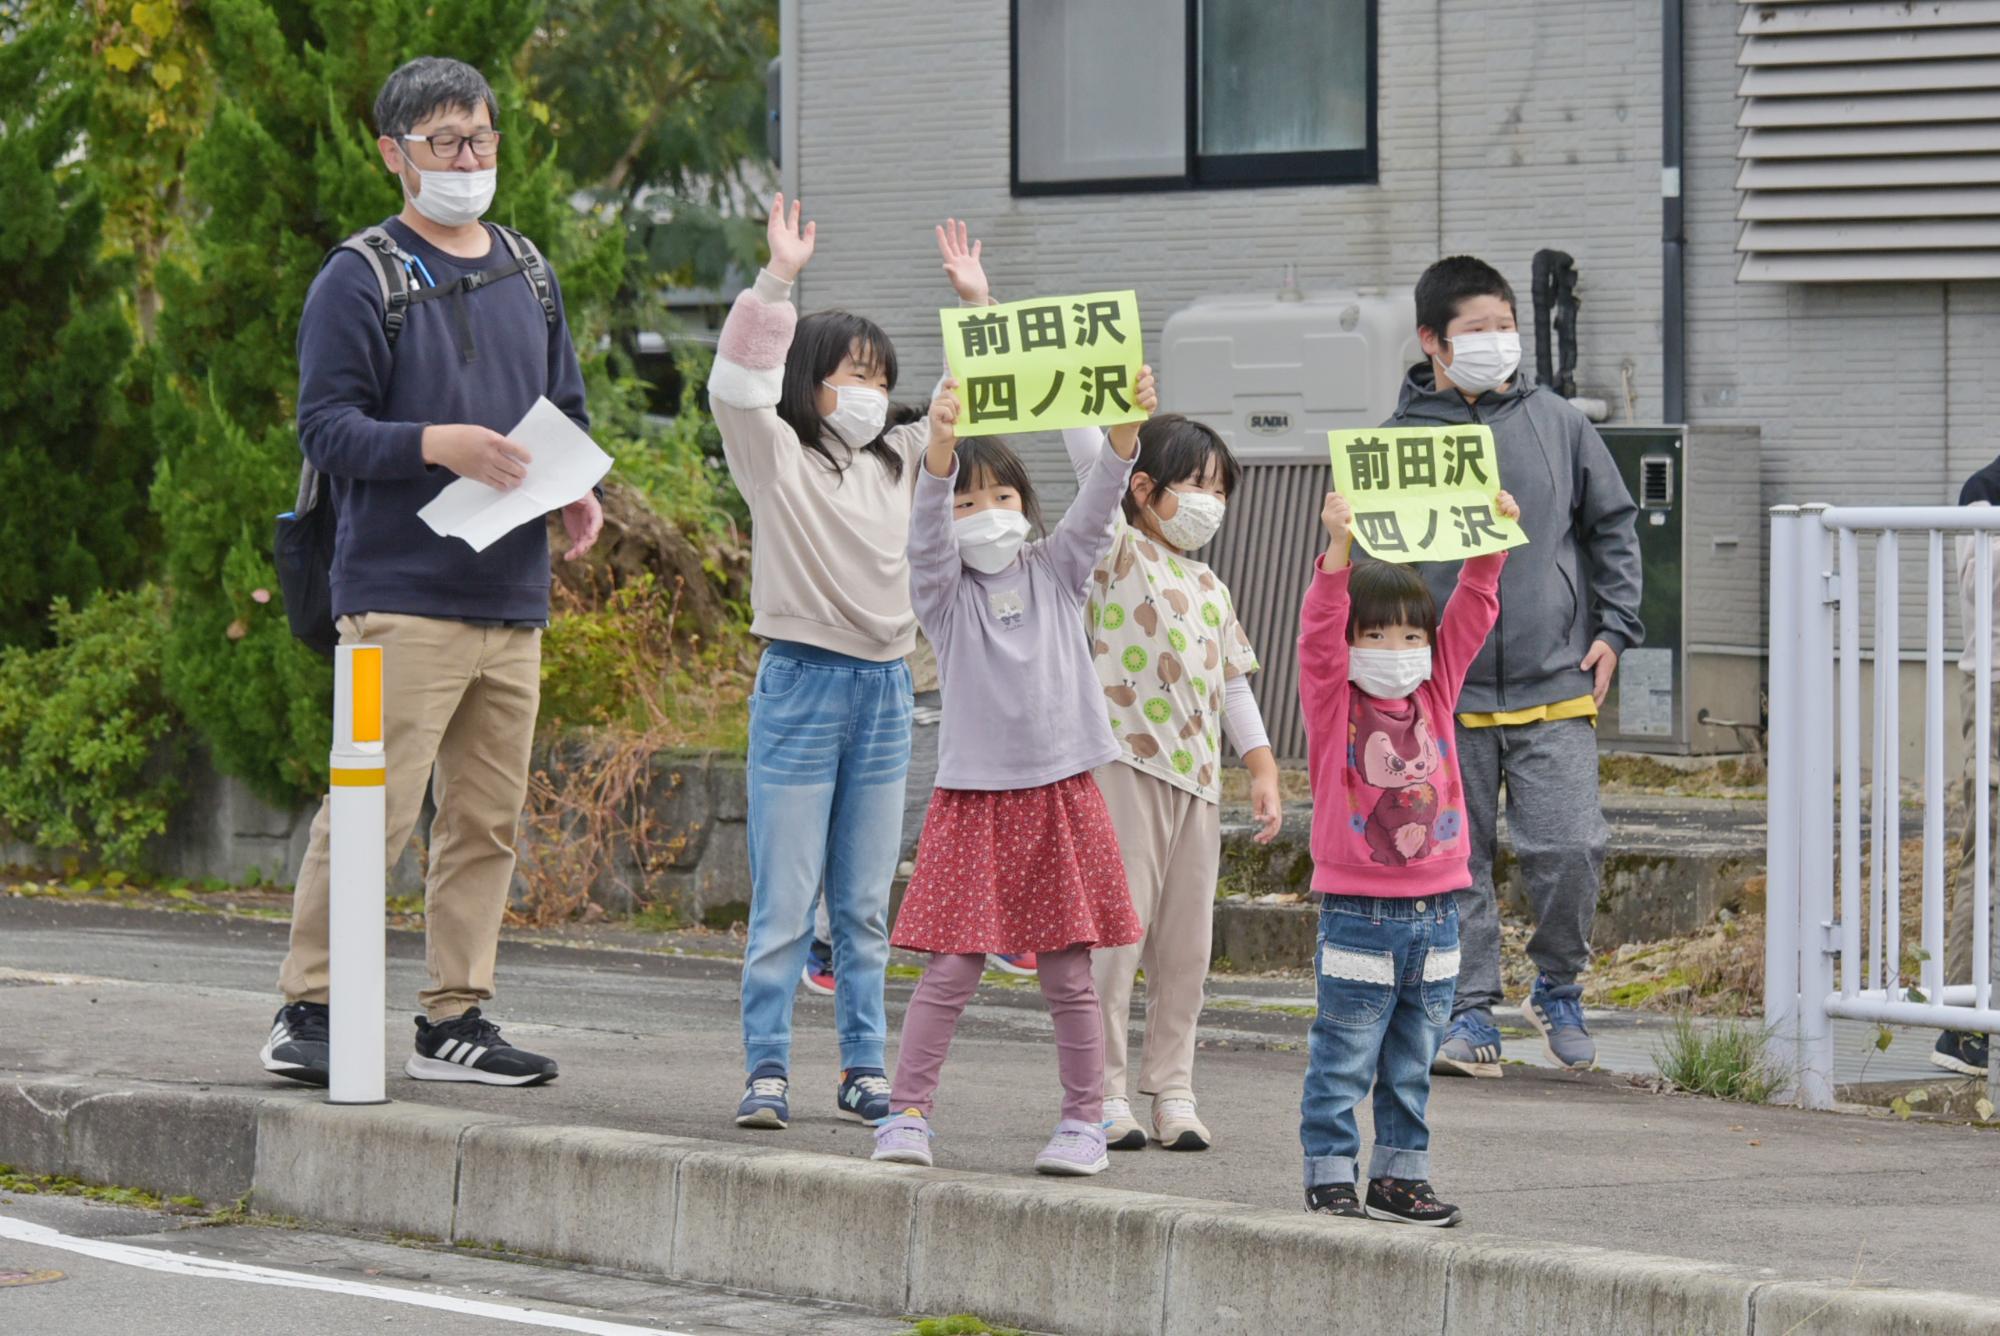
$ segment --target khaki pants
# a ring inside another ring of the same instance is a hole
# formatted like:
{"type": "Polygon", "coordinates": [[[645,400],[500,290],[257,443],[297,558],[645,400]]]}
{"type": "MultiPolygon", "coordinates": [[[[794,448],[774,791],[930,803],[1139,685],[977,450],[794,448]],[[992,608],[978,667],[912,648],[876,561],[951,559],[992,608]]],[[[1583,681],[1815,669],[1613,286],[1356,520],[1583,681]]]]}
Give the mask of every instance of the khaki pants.
{"type": "MultiPolygon", "coordinates": [[[[1962,764],[1958,798],[1964,824],[1958,834],[1958,857],[1948,890],[1945,956],[1945,980],[1947,984],[1970,984],[1971,975],[1976,846],[1977,778],[1976,774],[1977,688],[1975,675],[1956,671],[1961,716],[1962,764]]],[[[2000,690],[1995,691],[1989,752],[1994,757],[1989,770],[1989,849],[1992,869],[2000,869],[2000,801],[2000,755],[1993,754],[2000,745],[2000,690]]]]}
{"type": "Polygon", "coordinates": [[[1106,1097],[1127,1097],[1127,1034],[1135,970],[1143,967],[1146,977],[1146,1033],[1137,1091],[1159,1097],[1192,1097],[1192,1066],[1210,956],[1220,846],[1219,807],[1122,762],[1112,762],[1093,772],[1110,813],[1121,850],[1132,900],[1144,933],[1140,943],[1093,952],[1093,975],[1104,1020],[1106,1097]]]}
{"type": "MultiPolygon", "coordinates": [[[[427,964],[432,985],[419,993],[419,1003],[433,1022],[449,1019],[491,998],[499,930],[515,868],[515,836],[526,795],[530,755],[539,701],[540,629],[483,628],[456,621],[407,615],[372,613],[339,619],[342,644],[369,642],[383,646],[386,828],[385,866],[393,867],[412,835],[427,784],[431,785],[437,814],[431,830],[426,888],[427,964]]],[[[296,886],[288,957],[281,968],[280,987],[288,1002],[328,1001],[328,805],[322,802],[296,886]]]]}

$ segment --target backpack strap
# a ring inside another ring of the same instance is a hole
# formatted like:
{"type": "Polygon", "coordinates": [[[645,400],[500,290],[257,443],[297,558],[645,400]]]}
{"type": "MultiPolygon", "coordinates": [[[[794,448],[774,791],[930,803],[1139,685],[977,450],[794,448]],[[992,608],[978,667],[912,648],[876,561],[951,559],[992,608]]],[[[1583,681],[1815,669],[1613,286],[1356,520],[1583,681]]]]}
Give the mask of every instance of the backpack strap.
{"type": "Polygon", "coordinates": [[[547,264],[534,243],[521,233],[510,227],[496,223],[491,224],[525,274],[544,312],[547,324],[553,328],[557,321],[557,311],[547,264]]]}
{"type": "Polygon", "coordinates": [[[375,276],[384,308],[384,330],[389,346],[393,350],[404,325],[410,300],[410,283],[406,265],[414,263],[413,257],[403,250],[383,227],[375,225],[351,235],[330,251],[322,262],[322,267],[342,250],[351,250],[366,260],[375,276]]]}

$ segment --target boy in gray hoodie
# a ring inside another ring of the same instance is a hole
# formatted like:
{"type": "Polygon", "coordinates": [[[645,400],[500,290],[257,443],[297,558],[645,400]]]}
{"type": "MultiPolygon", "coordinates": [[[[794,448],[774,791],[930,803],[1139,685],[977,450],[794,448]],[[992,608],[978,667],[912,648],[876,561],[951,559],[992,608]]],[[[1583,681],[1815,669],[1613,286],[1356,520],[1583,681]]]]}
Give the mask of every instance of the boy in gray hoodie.
{"type": "MultiPolygon", "coordinates": [[[[1589,1067],[1596,1055],[1584,1022],[1576,976],[1585,968],[1608,835],[1599,800],[1595,721],[1621,654],[1642,639],[1636,507],[1602,439],[1583,414],[1553,391],[1518,379],[1520,352],[1513,291],[1501,273],[1474,257],[1440,259],[1421,276],[1415,292],[1419,342],[1430,360],[1409,370],[1391,426],[1489,425],[1503,485],[1519,499],[1530,544],[1513,552],[1501,580],[1499,620],[1464,681],[1456,732],[1471,840],[1472,886],[1460,895],[1462,957],[1451,1023],[1432,1069],[1441,1074],[1499,1077],[1501,1041],[1491,1010],[1502,1001],[1499,921],[1493,873],[1499,794],[1505,782],[1510,838],[1537,925],[1527,949],[1539,972],[1523,1012],[1562,1066],[1589,1067]]],[[[1441,606],[1457,581],[1456,563],[1426,565],[1423,571],[1441,606]]]]}

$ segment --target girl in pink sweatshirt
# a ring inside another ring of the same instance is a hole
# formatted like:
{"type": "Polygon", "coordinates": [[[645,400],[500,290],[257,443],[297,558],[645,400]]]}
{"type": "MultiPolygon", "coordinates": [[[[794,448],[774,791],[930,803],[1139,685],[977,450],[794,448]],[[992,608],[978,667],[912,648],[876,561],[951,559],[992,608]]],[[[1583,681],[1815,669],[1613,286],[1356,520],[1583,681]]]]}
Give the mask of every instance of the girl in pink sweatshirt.
{"type": "MultiPolygon", "coordinates": [[[[1316,965],[1318,1013],[1310,1033],[1301,1127],[1308,1211],[1448,1227],[1461,1219],[1459,1209],[1438,1200],[1428,1181],[1430,1065],[1449,1019],[1459,962],[1458,919],[1453,896],[1470,885],[1463,791],[1453,747],[1453,715],[1464,676],[1496,620],[1503,552],[1467,560],[1441,620],[1423,579],[1412,566],[1349,562],[1353,511],[1345,497],[1329,492],[1321,516],[1330,541],[1303,602],[1299,645],[1300,683],[1314,805],[1312,890],[1322,896],[1316,965]],[[1365,1204],[1357,1193],[1360,1141],[1353,1109],[1373,1086],[1375,1140],[1365,1204]]],[[[1518,519],[1519,508],[1504,490],[1494,508],[1504,517],[1518,519]]]]}

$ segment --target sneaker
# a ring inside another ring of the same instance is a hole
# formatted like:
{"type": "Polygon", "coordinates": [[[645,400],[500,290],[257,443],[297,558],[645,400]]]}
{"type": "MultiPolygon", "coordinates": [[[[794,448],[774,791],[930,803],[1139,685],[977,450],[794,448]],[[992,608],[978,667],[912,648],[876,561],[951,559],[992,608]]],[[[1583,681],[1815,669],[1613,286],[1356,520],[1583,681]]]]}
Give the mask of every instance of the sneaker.
{"type": "Polygon", "coordinates": [[[1129,1101],[1123,1097],[1106,1097],[1103,1102],[1104,1120],[1101,1125],[1106,1135],[1108,1148],[1114,1150],[1139,1150],[1145,1147],[1148,1139],[1146,1131],[1135,1121],[1129,1101]]]}
{"type": "Polygon", "coordinates": [[[1595,1066],[1595,1044],[1585,1027],[1581,1003],[1582,987],[1574,983],[1558,986],[1549,982],[1546,975],[1539,975],[1522,1010],[1524,1017],[1543,1034],[1546,1051],[1559,1066],[1571,1069],[1588,1069],[1595,1066]]]}
{"type": "Polygon", "coordinates": [[[1449,1227],[1459,1222],[1463,1216],[1456,1206],[1440,1202],[1430,1184],[1424,1180],[1384,1178],[1371,1181],[1368,1188],[1365,1210],[1366,1215],[1377,1220],[1394,1221],[1434,1227],[1449,1227]]]}
{"type": "Polygon", "coordinates": [[[433,1024],[422,1016],[416,1017],[416,1050],[405,1063],[405,1074],[419,1080],[466,1082],[508,1086],[534,1086],[556,1079],[559,1071],[555,1060],[511,1046],[501,1036],[498,1026],[483,1017],[476,1006],[459,1016],[433,1024]]]}
{"type": "Polygon", "coordinates": [[[933,1138],[926,1118],[919,1110],[912,1108],[892,1118],[885,1119],[875,1129],[875,1147],[871,1160],[932,1167],[934,1162],[930,1144],[933,1138]]]}
{"type": "Polygon", "coordinates": [[[1985,1034],[1974,1032],[1946,1031],[1941,1033],[1929,1060],[1933,1065],[1948,1071],[1975,1077],[1984,1077],[1988,1070],[1989,1039],[1985,1034]]]}
{"type": "Polygon", "coordinates": [[[1037,971],[1037,960],[1034,952],[1012,954],[1003,954],[993,953],[988,955],[987,964],[989,968],[1014,976],[1034,976],[1037,971]]]}
{"type": "Polygon", "coordinates": [[[845,1120],[872,1125],[889,1116],[891,1088],[884,1072],[879,1069],[851,1069],[841,1072],[837,1095],[837,1116],[845,1120]]]}
{"type": "Polygon", "coordinates": [[[1500,1078],[1504,1073],[1501,1065],[1502,1037],[1486,1012],[1474,1010],[1466,1012],[1453,1019],[1444,1040],[1431,1064],[1432,1074],[1493,1078],[1500,1078]]]}
{"type": "Polygon", "coordinates": [[[808,991],[823,996],[832,996],[835,992],[835,978],[833,969],[832,950],[830,944],[815,940],[810,945],[808,960],[803,970],[803,982],[808,991]]]}
{"type": "Polygon", "coordinates": [[[790,1122],[787,1096],[788,1080],[784,1069],[775,1063],[764,1063],[751,1073],[735,1118],[737,1127],[785,1130],[790,1122]]]}
{"type": "Polygon", "coordinates": [[[1155,1098],[1152,1111],[1152,1135],[1165,1149],[1179,1151],[1199,1151],[1208,1149],[1212,1141],[1209,1131],[1196,1116],[1194,1099],[1190,1097],[1155,1098]]]}
{"type": "Polygon", "coordinates": [[[301,1002],[285,1004],[276,1013],[272,1029],[259,1055],[262,1066],[268,1072],[312,1085],[327,1086],[329,1079],[329,1008],[323,1004],[301,1002]]]}
{"type": "Polygon", "coordinates": [[[1355,1185],[1350,1183],[1337,1183],[1310,1187],[1306,1194],[1306,1208],[1309,1213],[1330,1215],[1348,1218],[1367,1219],[1369,1214],[1359,1201],[1355,1185]]]}
{"type": "Polygon", "coordinates": [[[1034,1166],[1038,1173],[1063,1176],[1085,1176],[1097,1174],[1109,1167],[1105,1130],[1097,1125],[1077,1120],[1065,1119],[1060,1121],[1050,1141],[1035,1159],[1034,1166]]]}

